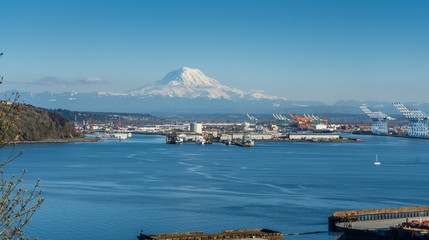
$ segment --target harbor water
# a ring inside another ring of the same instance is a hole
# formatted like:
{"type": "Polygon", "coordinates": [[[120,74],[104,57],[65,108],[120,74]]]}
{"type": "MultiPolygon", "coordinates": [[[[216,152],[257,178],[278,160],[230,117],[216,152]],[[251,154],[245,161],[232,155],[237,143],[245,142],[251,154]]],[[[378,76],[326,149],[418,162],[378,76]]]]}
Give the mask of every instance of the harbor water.
{"type": "MultiPolygon", "coordinates": [[[[217,232],[230,229],[267,228],[287,233],[323,231],[328,230],[328,218],[334,211],[341,210],[429,205],[429,140],[375,136],[355,136],[365,141],[360,143],[257,143],[252,149],[218,144],[201,146],[196,144],[166,145],[164,136],[135,135],[124,141],[108,141],[88,143],[56,144],[38,144],[18,145],[16,151],[25,150],[24,155],[7,166],[5,172],[18,174],[23,167],[28,170],[23,183],[28,189],[40,177],[45,202],[25,230],[31,238],[48,239],[113,239],[135,240],[141,229],[146,234],[194,231],[217,232]],[[382,165],[374,165],[376,153],[382,165]]],[[[324,233],[311,235],[285,237],[285,239],[338,239],[338,234],[324,233]]],[[[4,148],[1,154],[3,158],[7,155],[4,148]]]]}

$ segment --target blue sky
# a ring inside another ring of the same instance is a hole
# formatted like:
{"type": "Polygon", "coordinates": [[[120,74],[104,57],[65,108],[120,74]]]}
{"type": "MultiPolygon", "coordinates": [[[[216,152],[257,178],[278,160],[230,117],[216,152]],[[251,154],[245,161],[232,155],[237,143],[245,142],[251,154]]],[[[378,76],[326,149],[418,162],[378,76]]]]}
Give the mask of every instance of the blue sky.
{"type": "Polygon", "coordinates": [[[58,92],[74,90],[82,92],[100,91],[123,92],[160,79],[168,72],[185,66],[197,68],[226,85],[244,90],[264,90],[266,94],[275,95],[297,100],[317,100],[332,103],[338,100],[429,101],[427,94],[429,86],[429,1],[396,1],[392,0],[326,1],[297,0],[269,1],[236,0],[220,1],[142,1],[70,1],[27,1],[15,0],[11,1],[0,1],[0,51],[6,53],[0,60],[0,73],[6,77],[1,90],[16,89],[23,91],[53,91],[58,92]]]}

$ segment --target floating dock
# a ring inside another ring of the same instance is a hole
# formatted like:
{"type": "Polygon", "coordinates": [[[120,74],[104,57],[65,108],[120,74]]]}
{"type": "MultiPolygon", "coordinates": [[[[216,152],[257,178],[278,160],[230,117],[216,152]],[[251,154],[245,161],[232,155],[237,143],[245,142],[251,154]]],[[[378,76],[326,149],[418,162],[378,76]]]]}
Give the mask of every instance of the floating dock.
{"type": "Polygon", "coordinates": [[[192,232],[174,233],[158,234],[146,235],[142,233],[137,237],[140,240],[206,240],[217,239],[215,240],[224,239],[264,239],[281,240],[285,236],[281,233],[273,230],[265,229],[247,229],[243,230],[229,230],[223,231],[219,233],[209,233],[209,234],[202,232],[192,232]]]}

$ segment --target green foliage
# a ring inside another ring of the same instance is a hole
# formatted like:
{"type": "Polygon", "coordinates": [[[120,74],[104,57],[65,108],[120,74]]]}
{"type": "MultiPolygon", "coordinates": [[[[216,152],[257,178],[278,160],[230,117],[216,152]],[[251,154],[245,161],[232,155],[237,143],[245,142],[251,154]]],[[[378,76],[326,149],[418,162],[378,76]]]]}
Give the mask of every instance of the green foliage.
{"type": "Polygon", "coordinates": [[[4,171],[8,164],[23,154],[23,152],[15,153],[15,145],[9,145],[18,138],[21,133],[16,127],[16,123],[22,110],[22,104],[18,104],[19,94],[15,93],[5,101],[0,101],[0,148],[7,152],[6,158],[0,160],[0,174],[1,178],[0,187],[1,196],[0,207],[0,239],[9,240],[22,239],[26,239],[24,235],[23,228],[30,222],[31,218],[40,207],[44,200],[41,196],[42,192],[39,188],[40,179],[39,178],[31,191],[20,188],[21,182],[23,182],[23,177],[26,172],[25,168],[17,178],[15,175],[7,176],[4,171]]]}
{"type": "Polygon", "coordinates": [[[104,112],[94,112],[76,111],[72,111],[64,109],[49,109],[49,111],[55,112],[65,117],[70,121],[74,121],[76,116],[78,122],[82,122],[83,117],[88,121],[94,120],[94,124],[103,124],[112,122],[117,123],[120,118],[120,120],[122,125],[139,125],[152,124],[156,122],[160,122],[160,119],[149,114],[131,113],[104,112]]]}
{"type": "MultiPolygon", "coordinates": [[[[9,153],[4,155],[4,159],[0,159],[0,174],[1,178],[0,187],[1,196],[0,205],[0,239],[4,240],[29,239],[28,236],[26,239],[23,229],[30,221],[35,212],[39,209],[44,200],[41,196],[42,191],[38,189],[40,185],[40,179],[38,179],[31,192],[19,187],[23,181],[23,177],[27,170],[23,169],[21,174],[16,178],[15,175],[7,176],[4,171],[8,164],[16,159],[23,154],[23,150],[19,153],[15,153],[15,143],[10,146],[19,137],[22,132],[17,127],[16,123],[22,110],[23,105],[18,103],[19,93],[14,93],[4,101],[0,101],[0,149],[9,153]]],[[[0,85],[3,80],[3,76],[0,76],[0,85]]]]}
{"type": "MultiPolygon", "coordinates": [[[[42,110],[37,108],[30,105],[22,105],[22,109],[20,113],[20,117],[15,121],[11,127],[12,130],[16,130],[20,129],[22,133],[18,138],[19,141],[37,141],[51,139],[55,139],[74,138],[83,137],[83,135],[75,130],[74,125],[68,121],[69,120],[56,113],[42,110]]],[[[17,109],[14,109],[13,112],[17,112],[17,109]]]]}

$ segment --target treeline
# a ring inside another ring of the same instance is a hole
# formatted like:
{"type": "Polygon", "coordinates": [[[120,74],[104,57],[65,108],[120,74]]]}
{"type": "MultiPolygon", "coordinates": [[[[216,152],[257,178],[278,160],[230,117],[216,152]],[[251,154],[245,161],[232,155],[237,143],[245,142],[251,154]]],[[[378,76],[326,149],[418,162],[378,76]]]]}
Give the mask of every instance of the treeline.
{"type": "Polygon", "coordinates": [[[87,122],[92,122],[92,121],[96,124],[108,124],[110,123],[114,125],[140,125],[158,123],[160,122],[160,119],[150,114],[132,113],[126,113],[104,112],[98,112],[76,111],[72,111],[64,109],[50,109],[46,111],[56,112],[62,116],[66,117],[69,121],[74,122],[75,118],[79,125],[85,120],[87,122]]]}
{"type": "MultiPolygon", "coordinates": [[[[48,111],[42,110],[30,105],[22,105],[22,109],[20,113],[18,118],[10,128],[11,131],[20,129],[22,133],[19,135],[17,140],[22,141],[38,141],[50,139],[55,139],[76,138],[83,137],[83,134],[76,131],[74,125],[66,118],[57,113],[48,111]]],[[[17,109],[15,109],[9,114],[17,114],[17,109]]]]}

